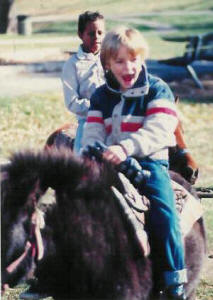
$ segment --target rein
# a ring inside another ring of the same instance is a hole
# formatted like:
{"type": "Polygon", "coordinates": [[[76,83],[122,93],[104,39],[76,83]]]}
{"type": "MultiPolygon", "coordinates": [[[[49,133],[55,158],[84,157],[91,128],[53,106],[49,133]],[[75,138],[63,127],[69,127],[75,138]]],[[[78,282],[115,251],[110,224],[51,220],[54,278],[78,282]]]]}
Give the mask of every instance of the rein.
{"type": "Polygon", "coordinates": [[[12,273],[19,265],[24,259],[27,255],[29,251],[32,246],[32,244],[28,241],[27,241],[24,252],[22,253],[20,257],[19,257],[9,265],[6,269],[6,270],[8,273],[12,273]]]}
{"type": "Polygon", "coordinates": [[[43,258],[44,252],[44,248],[42,239],[40,229],[44,227],[44,221],[40,211],[37,209],[33,214],[31,218],[31,229],[30,240],[27,240],[24,251],[20,256],[7,266],[6,270],[9,274],[10,273],[14,272],[15,270],[21,263],[26,257],[31,249],[31,257],[40,260],[43,258]]]}
{"type": "Polygon", "coordinates": [[[29,199],[33,201],[32,202],[34,209],[34,211],[31,217],[31,223],[30,236],[28,240],[26,242],[24,252],[16,259],[6,267],[6,271],[11,274],[11,273],[15,271],[15,270],[27,256],[30,250],[31,250],[31,257],[40,260],[43,258],[44,252],[44,248],[41,234],[40,229],[44,228],[45,222],[44,224],[43,212],[36,207],[38,196],[42,195],[41,189],[40,191],[39,181],[37,181],[35,185],[35,187],[31,193],[30,192],[29,199]]]}

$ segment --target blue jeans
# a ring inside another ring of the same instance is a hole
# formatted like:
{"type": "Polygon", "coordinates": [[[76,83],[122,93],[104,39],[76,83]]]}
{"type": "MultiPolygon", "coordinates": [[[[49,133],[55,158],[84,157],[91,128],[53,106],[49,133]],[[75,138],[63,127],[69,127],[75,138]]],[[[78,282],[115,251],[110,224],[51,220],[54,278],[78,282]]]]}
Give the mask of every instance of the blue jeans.
{"type": "Polygon", "coordinates": [[[81,147],[82,147],[81,142],[83,134],[83,131],[84,125],[86,121],[86,119],[82,119],[78,120],[78,127],[76,133],[76,135],[74,143],[74,148],[73,150],[75,154],[79,155],[81,147]]]}
{"type": "Polygon", "coordinates": [[[140,161],[142,168],[151,172],[151,175],[143,187],[143,194],[150,199],[150,210],[148,222],[148,226],[151,232],[151,239],[154,246],[158,252],[158,264],[164,273],[164,278],[166,286],[181,284],[187,282],[187,276],[185,266],[183,242],[180,229],[179,220],[176,209],[173,190],[171,184],[168,172],[168,161],[154,161],[150,159],[140,161]]]}

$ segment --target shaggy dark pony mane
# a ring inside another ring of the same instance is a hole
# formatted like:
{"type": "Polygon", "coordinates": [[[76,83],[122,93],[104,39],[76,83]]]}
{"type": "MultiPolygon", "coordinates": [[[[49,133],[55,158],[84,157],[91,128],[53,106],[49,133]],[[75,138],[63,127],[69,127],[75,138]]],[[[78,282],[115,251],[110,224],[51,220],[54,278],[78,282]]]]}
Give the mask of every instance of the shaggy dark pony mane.
{"type": "MultiPolygon", "coordinates": [[[[106,162],[101,164],[86,158],[85,159],[74,156],[72,152],[64,148],[53,151],[50,153],[42,151],[36,153],[31,151],[21,152],[16,153],[12,156],[8,165],[3,168],[2,173],[5,173],[9,180],[3,181],[3,187],[2,191],[6,192],[9,200],[5,205],[9,205],[9,201],[21,208],[30,192],[38,180],[39,180],[40,187],[44,192],[48,186],[57,191],[63,190],[67,188],[71,190],[81,182],[81,186],[86,186],[89,190],[95,187],[108,184],[108,186],[118,181],[116,174],[111,165],[106,162]],[[7,182],[11,185],[7,188],[7,182]]],[[[38,193],[37,198],[41,197],[38,193]]]]}

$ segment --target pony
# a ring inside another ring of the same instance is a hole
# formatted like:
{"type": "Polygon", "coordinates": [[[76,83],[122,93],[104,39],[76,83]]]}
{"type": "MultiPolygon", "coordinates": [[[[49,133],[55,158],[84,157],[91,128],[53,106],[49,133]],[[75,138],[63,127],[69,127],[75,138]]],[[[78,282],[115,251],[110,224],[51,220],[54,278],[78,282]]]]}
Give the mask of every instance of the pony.
{"type": "MultiPolygon", "coordinates": [[[[99,162],[85,158],[75,157],[70,150],[63,149],[59,151],[23,152],[14,154],[11,158],[11,163],[2,168],[2,201],[1,205],[2,213],[2,281],[3,287],[16,285],[20,280],[26,279],[33,271],[38,283],[38,292],[50,295],[56,299],[92,299],[147,300],[153,299],[157,285],[156,281],[157,266],[152,264],[152,256],[143,254],[134,236],[133,231],[112,190],[113,185],[121,194],[125,194],[125,188],[113,166],[106,162],[99,162]],[[55,201],[45,213],[45,226],[35,218],[36,207],[49,187],[55,191],[55,201]],[[42,247],[38,242],[42,238],[42,247]]],[[[193,226],[184,239],[186,262],[189,280],[186,286],[187,299],[194,299],[199,277],[206,251],[205,244],[205,231],[202,216],[193,226]]]]}

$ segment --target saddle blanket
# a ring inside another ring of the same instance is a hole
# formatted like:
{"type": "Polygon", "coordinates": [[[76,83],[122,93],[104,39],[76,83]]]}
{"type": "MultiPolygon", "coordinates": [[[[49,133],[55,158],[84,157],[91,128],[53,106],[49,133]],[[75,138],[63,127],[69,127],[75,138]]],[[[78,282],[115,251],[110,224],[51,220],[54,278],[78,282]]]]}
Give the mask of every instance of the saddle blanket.
{"type": "MultiPolygon", "coordinates": [[[[148,235],[144,229],[145,219],[145,213],[149,208],[149,200],[145,197],[140,195],[133,185],[130,182],[123,174],[119,173],[119,176],[126,191],[126,195],[121,195],[113,186],[113,191],[116,197],[119,201],[127,217],[132,225],[134,229],[135,235],[140,247],[143,251],[144,255],[148,255],[150,252],[150,248],[148,239],[148,235]]],[[[172,180],[172,185],[175,195],[176,201],[176,205],[179,216],[181,231],[184,238],[188,233],[189,233],[196,221],[202,217],[203,213],[203,209],[199,199],[197,199],[181,185],[176,182],[172,180]]]]}
{"type": "MultiPolygon", "coordinates": [[[[180,211],[177,207],[180,214],[180,223],[181,229],[183,236],[186,236],[190,231],[194,224],[203,214],[203,209],[199,199],[197,199],[191,194],[182,186],[176,182],[172,180],[172,186],[176,194],[179,190],[184,196],[184,203],[180,211]]],[[[178,200],[176,196],[176,203],[178,207],[178,200]]]]}

